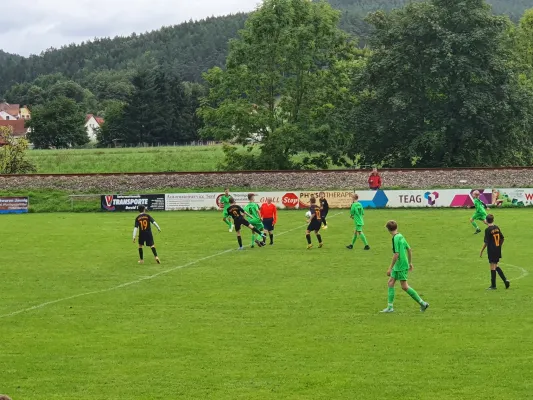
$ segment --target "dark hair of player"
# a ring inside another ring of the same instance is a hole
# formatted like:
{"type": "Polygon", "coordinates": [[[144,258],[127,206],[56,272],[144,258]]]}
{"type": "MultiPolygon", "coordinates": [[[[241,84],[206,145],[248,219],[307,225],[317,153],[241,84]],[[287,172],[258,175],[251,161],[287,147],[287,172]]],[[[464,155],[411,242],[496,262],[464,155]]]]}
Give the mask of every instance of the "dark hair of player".
{"type": "Polygon", "coordinates": [[[235,204],[235,199],[232,197],[229,198],[229,203],[231,204],[235,204]]]}
{"type": "Polygon", "coordinates": [[[145,212],[146,208],[146,207],[142,205],[138,207],[138,211],[141,213],[145,212]]]}
{"type": "Polygon", "coordinates": [[[356,200],[360,199],[359,198],[358,194],[354,193],[354,199],[356,200]]]}
{"type": "Polygon", "coordinates": [[[391,220],[387,222],[386,227],[390,232],[396,231],[398,228],[398,226],[396,222],[397,221],[391,220]]]}
{"type": "Polygon", "coordinates": [[[250,202],[255,195],[254,193],[249,193],[248,196],[248,200],[250,200],[250,202]]]}
{"type": "Polygon", "coordinates": [[[494,215],[490,214],[488,214],[486,218],[487,223],[489,223],[489,224],[494,222],[494,215]]]}
{"type": "Polygon", "coordinates": [[[310,203],[312,204],[316,204],[316,198],[315,197],[311,197],[310,199],[310,203]]]}

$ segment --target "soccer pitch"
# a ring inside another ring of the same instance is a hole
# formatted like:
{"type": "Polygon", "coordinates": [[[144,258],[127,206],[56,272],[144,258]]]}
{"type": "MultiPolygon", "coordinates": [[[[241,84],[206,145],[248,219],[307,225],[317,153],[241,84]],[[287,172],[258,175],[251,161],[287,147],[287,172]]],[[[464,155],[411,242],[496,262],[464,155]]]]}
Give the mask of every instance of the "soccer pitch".
{"type": "MultiPolygon", "coordinates": [[[[321,232],[326,246],[318,249],[306,250],[304,211],[280,212],[274,246],[237,252],[235,234],[229,233],[218,212],[173,212],[152,214],[164,232],[154,235],[162,266],[155,263],[149,250],[145,250],[146,265],[137,265],[137,250],[131,239],[135,214],[33,214],[3,217],[0,292],[0,393],[7,393],[15,400],[92,399],[258,399],[527,399],[533,397],[532,287],[531,210],[492,210],[505,236],[502,267],[512,284],[507,291],[498,277],[498,291],[485,291],[491,281],[487,259],[479,257],[483,235],[474,235],[468,220],[473,210],[431,210],[367,210],[364,229],[372,251],[363,251],[360,240],[352,251],[345,249],[351,238],[352,223],[346,211],[330,211],[328,230],[321,232]],[[397,285],[394,314],[379,314],[387,304],[386,271],[391,259],[391,237],[384,227],[388,219],[398,220],[399,228],[413,248],[415,270],[409,275],[409,282],[431,306],[426,313],[397,285]]],[[[250,231],[243,232],[244,244],[250,244],[250,231]]]]}

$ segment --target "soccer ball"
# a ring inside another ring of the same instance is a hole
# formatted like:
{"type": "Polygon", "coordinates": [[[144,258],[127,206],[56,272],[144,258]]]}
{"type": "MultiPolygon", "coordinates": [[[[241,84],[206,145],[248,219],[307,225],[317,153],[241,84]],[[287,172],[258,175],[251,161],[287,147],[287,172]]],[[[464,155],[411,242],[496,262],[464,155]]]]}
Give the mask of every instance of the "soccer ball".
{"type": "Polygon", "coordinates": [[[312,215],[310,211],[307,211],[305,215],[307,216],[305,217],[309,219],[311,216],[312,215]]]}

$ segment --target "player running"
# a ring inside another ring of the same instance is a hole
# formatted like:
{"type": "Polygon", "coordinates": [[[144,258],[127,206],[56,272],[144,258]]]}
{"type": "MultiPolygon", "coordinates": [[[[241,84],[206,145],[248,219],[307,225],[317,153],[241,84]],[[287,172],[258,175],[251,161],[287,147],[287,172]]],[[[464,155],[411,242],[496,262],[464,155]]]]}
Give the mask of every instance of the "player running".
{"type": "MultiPolygon", "coordinates": [[[[263,223],[261,219],[259,207],[255,202],[255,194],[248,194],[248,198],[250,203],[245,206],[244,210],[250,217],[249,221],[252,226],[261,232],[265,229],[263,223]]],[[[254,248],[256,241],[256,234],[252,231],[252,237],[251,248],[254,248]]],[[[263,246],[267,235],[264,235],[260,238],[263,239],[260,246],[261,247],[263,246]]]]}
{"type": "Polygon", "coordinates": [[[309,251],[313,246],[311,242],[311,237],[310,232],[314,231],[316,236],[319,243],[319,248],[323,248],[323,244],[321,236],[319,232],[320,231],[322,222],[321,217],[321,212],[319,206],[316,205],[316,198],[311,196],[310,201],[310,207],[309,211],[311,214],[308,221],[308,226],[306,232],[306,237],[308,245],[307,248],[309,251]]]}
{"type": "MultiPolygon", "coordinates": [[[[262,218],[263,226],[264,224],[265,236],[268,232],[270,241],[270,245],[274,245],[274,228],[277,221],[277,210],[276,206],[272,202],[272,197],[267,197],[266,202],[261,205],[260,212],[262,218]]],[[[266,236],[265,239],[266,242],[266,236]]]]}
{"type": "Polygon", "coordinates": [[[486,205],[479,199],[480,195],[479,191],[475,190],[472,194],[474,201],[474,206],[471,208],[475,208],[475,212],[471,218],[470,217],[470,222],[475,229],[476,229],[475,234],[480,234],[481,230],[475,221],[482,221],[487,226],[486,216],[487,218],[487,211],[488,209],[486,205]]]}
{"type": "Polygon", "coordinates": [[[231,197],[229,193],[229,188],[225,188],[224,190],[224,194],[220,199],[221,204],[222,202],[223,208],[223,219],[222,217],[223,222],[227,224],[229,228],[229,233],[233,232],[234,225],[232,224],[232,220],[227,211],[230,205],[230,201],[229,200],[231,197]]]}
{"type": "Polygon", "coordinates": [[[387,272],[387,276],[389,276],[388,285],[388,307],[381,311],[383,313],[390,313],[394,311],[393,305],[395,294],[395,282],[400,279],[402,289],[408,293],[416,302],[420,304],[420,311],[425,312],[430,304],[422,300],[415,290],[408,285],[408,271],[412,271],[413,267],[412,262],[412,250],[402,234],[398,233],[398,227],[396,222],[392,220],[387,222],[386,227],[392,236],[393,254],[392,262],[387,272]]]}
{"type": "Polygon", "coordinates": [[[322,220],[323,229],[327,229],[327,223],[326,218],[329,211],[329,205],[326,198],[325,199],[325,194],[324,192],[320,192],[319,194],[320,208],[322,220]]]}
{"type": "Polygon", "coordinates": [[[351,250],[353,248],[358,236],[359,236],[365,245],[364,250],[370,250],[365,234],[363,233],[364,219],[364,209],[359,201],[359,195],[354,193],[352,196],[353,201],[350,212],[350,216],[354,221],[354,231],[352,240],[351,244],[345,247],[351,250]]]}
{"type": "Polygon", "coordinates": [[[484,244],[480,253],[481,258],[485,249],[488,248],[488,257],[491,273],[491,286],[486,290],[496,290],[496,274],[497,272],[505,285],[507,290],[510,286],[510,282],[506,279],[505,275],[499,266],[499,261],[502,257],[501,251],[504,241],[504,236],[499,227],[494,224],[494,216],[490,213],[486,218],[488,225],[485,231],[484,244]]]}
{"type": "MultiPolygon", "coordinates": [[[[229,200],[230,205],[227,211],[229,216],[233,218],[235,229],[239,246],[239,250],[244,250],[242,243],[241,231],[241,226],[245,226],[262,237],[265,235],[259,230],[251,225],[249,221],[244,218],[245,215],[251,218],[253,217],[246,213],[239,205],[235,204],[235,201],[231,196],[229,200]]],[[[264,243],[256,240],[256,244],[260,247],[264,246],[264,243]]]]}
{"type": "Polygon", "coordinates": [[[140,258],[138,262],[140,264],[144,264],[143,251],[143,246],[145,245],[151,248],[153,254],[157,263],[160,264],[161,262],[158,256],[155,246],[151,228],[152,223],[161,233],[161,230],[159,226],[151,216],[145,212],[147,207],[143,206],[139,206],[138,209],[140,213],[135,220],[135,224],[133,232],[133,243],[135,243],[137,238],[137,233],[139,233],[138,239],[139,249],[138,249],[140,258]]]}

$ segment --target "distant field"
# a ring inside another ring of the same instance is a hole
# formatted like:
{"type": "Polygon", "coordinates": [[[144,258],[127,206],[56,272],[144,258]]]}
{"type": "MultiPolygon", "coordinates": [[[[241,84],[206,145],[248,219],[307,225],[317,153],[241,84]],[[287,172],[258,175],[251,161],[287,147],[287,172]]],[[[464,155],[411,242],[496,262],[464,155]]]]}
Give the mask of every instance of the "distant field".
{"type": "Polygon", "coordinates": [[[38,173],[99,173],[122,172],[165,172],[188,171],[215,171],[219,163],[223,160],[224,156],[221,145],[211,146],[166,147],[138,148],[96,149],[64,150],[32,150],[28,152],[29,159],[35,163],[38,173]]]}

